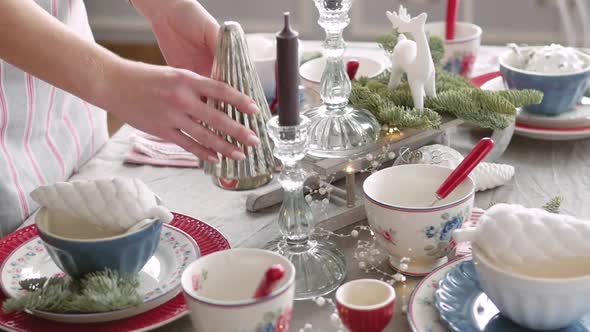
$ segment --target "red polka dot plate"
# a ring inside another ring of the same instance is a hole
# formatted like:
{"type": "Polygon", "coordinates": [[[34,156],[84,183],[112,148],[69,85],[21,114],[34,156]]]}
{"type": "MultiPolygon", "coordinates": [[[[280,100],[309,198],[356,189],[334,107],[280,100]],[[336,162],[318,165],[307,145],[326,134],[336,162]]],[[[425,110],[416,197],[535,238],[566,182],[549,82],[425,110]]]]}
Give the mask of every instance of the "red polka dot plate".
{"type": "MultiPolygon", "coordinates": [[[[82,330],[90,332],[98,331],[121,332],[134,331],[138,332],[151,330],[171,322],[187,314],[187,307],[182,293],[174,297],[174,298],[155,308],[135,316],[110,322],[87,324],[70,324],[46,320],[22,312],[7,314],[0,312],[0,329],[9,331],[28,332],[47,331],[76,332],[82,330]]],[[[175,213],[174,220],[169,224],[184,232],[197,242],[202,255],[230,248],[229,244],[222,234],[208,224],[187,216],[175,213]]],[[[0,240],[0,264],[4,264],[11,254],[25,243],[39,236],[36,226],[32,225],[17,231],[0,240]]],[[[0,301],[3,302],[6,298],[5,293],[0,293],[0,301]]]]}

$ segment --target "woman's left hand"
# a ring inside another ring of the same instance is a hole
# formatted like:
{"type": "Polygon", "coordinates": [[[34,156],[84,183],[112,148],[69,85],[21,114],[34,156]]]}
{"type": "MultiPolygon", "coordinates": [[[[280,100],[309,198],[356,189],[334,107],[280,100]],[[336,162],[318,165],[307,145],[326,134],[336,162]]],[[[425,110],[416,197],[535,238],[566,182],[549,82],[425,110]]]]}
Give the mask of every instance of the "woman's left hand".
{"type": "Polygon", "coordinates": [[[210,77],[216,47],[219,25],[201,4],[194,0],[134,0],[133,3],[142,14],[149,20],[161,50],[168,65],[178,68],[187,69],[206,77],[210,77]]]}

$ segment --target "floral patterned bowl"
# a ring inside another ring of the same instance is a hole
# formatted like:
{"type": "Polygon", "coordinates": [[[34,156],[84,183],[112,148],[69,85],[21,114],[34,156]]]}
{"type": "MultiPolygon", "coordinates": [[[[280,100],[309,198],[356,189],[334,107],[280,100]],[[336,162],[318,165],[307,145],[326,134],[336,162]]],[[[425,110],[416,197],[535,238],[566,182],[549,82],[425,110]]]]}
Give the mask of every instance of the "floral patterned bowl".
{"type": "Polygon", "coordinates": [[[460,228],[465,220],[470,217],[473,204],[475,184],[471,178],[467,178],[446,198],[431,206],[436,190],[453,170],[442,166],[419,164],[409,164],[386,168],[373,174],[366,179],[363,185],[366,212],[370,227],[376,234],[378,242],[387,250],[391,257],[390,263],[399,270],[401,258],[407,257],[411,260],[406,273],[412,275],[426,275],[436,267],[444,263],[447,255],[454,248],[455,244],[451,237],[453,230],[460,228]]]}
{"type": "Polygon", "coordinates": [[[456,22],[456,35],[455,39],[449,40],[445,40],[446,22],[433,22],[425,24],[425,29],[428,35],[440,37],[444,43],[444,55],[442,60],[442,64],[445,70],[466,77],[471,77],[473,68],[481,41],[482,29],[478,26],[472,23],[460,22],[456,22]]]}
{"type": "Polygon", "coordinates": [[[200,258],[189,265],[182,275],[181,281],[187,303],[192,323],[196,331],[209,331],[288,332],[290,325],[295,285],[294,284],[295,269],[292,263],[282,256],[267,250],[240,248],[217,252],[200,258]],[[274,264],[281,264],[285,269],[285,275],[270,295],[257,299],[252,298],[267,269],[274,264]]]}

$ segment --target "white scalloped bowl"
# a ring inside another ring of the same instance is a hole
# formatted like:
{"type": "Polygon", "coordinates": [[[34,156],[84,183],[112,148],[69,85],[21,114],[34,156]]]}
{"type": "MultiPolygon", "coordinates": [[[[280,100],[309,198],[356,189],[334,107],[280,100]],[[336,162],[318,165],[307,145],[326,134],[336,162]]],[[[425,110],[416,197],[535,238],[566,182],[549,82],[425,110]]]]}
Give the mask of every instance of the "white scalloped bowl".
{"type": "Polygon", "coordinates": [[[521,326],[536,330],[553,330],[565,327],[581,318],[590,312],[590,302],[588,298],[590,291],[590,275],[570,278],[538,278],[521,275],[504,270],[491,262],[482,253],[480,248],[473,246],[473,258],[480,285],[485,294],[490,298],[502,314],[521,326]]]}

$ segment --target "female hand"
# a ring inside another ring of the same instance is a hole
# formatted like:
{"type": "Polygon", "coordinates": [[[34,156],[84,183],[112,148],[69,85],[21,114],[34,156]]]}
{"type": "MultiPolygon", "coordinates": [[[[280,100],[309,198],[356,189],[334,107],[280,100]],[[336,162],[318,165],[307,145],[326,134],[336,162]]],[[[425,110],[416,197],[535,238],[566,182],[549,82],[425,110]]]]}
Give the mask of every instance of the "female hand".
{"type": "MultiPolygon", "coordinates": [[[[244,155],[240,150],[206,129],[202,124],[205,124],[235,138],[242,143],[248,145],[258,144],[259,140],[253,132],[234,121],[226,115],[215,110],[203,103],[208,97],[231,103],[244,113],[252,114],[258,110],[255,103],[249,98],[223,84],[209,79],[213,62],[219,29],[219,24],[196,0],[133,0],[134,6],[149,20],[168,65],[185,70],[166,69],[147,66],[141,66],[147,72],[142,74],[136,71],[136,75],[150,75],[149,81],[145,81],[145,94],[160,93],[163,100],[153,100],[145,104],[143,114],[132,115],[124,109],[120,117],[137,126],[141,123],[139,128],[156,134],[164,139],[171,141],[202,158],[212,161],[216,151],[232,159],[244,159],[244,155]],[[195,141],[183,134],[183,132],[191,136],[195,141]]],[[[143,96],[141,100],[146,101],[150,96],[143,96]]]]}
{"type": "Polygon", "coordinates": [[[213,163],[218,162],[217,152],[229,158],[240,160],[245,158],[244,153],[236,146],[230,143],[210,130],[206,126],[210,127],[235,138],[243,144],[249,146],[259,144],[259,140],[254,132],[238,123],[222,112],[207,105],[203,100],[208,97],[234,105],[242,112],[253,115],[258,109],[254,101],[226,84],[200,75],[185,69],[145,64],[121,59],[112,69],[105,72],[105,85],[103,95],[104,105],[100,105],[124,121],[143,131],[153,134],[178,145],[202,159],[213,163]]]}
{"type": "Polygon", "coordinates": [[[204,76],[210,76],[219,30],[219,23],[208,13],[204,7],[194,0],[134,0],[133,3],[136,7],[150,22],[160,48],[169,66],[190,70],[204,76]]]}

